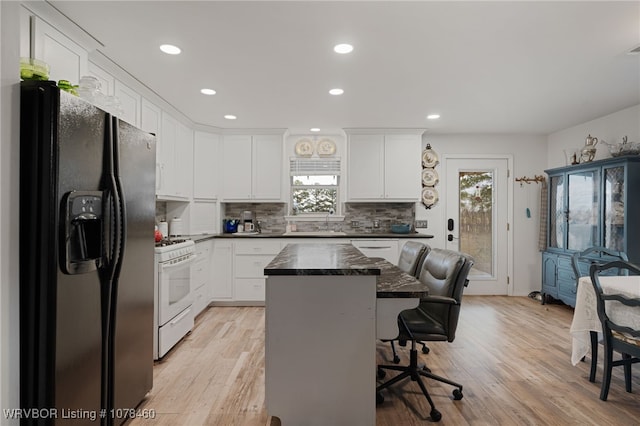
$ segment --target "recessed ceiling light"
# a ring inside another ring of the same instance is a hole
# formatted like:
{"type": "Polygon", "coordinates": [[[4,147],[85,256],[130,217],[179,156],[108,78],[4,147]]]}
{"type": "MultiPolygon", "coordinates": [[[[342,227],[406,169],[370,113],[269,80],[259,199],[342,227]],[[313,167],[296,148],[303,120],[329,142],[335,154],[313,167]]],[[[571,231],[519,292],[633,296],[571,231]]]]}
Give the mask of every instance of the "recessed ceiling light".
{"type": "Polygon", "coordinates": [[[223,118],[230,120],[235,120],[237,117],[234,115],[228,114],[223,116],[225,117],[223,118]]]}
{"type": "Polygon", "coordinates": [[[201,93],[205,95],[212,95],[216,94],[216,91],[212,89],[207,88],[203,88],[202,90],[201,88],[201,93]]]}
{"type": "Polygon", "coordinates": [[[343,43],[342,44],[338,44],[334,46],[334,50],[336,53],[343,54],[349,53],[353,51],[353,46],[349,44],[343,43]]]}
{"type": "Polygon", "coordinates": [[[181,49],[179,47],[172,45],[168,44],[164,44],[160,46],[160,50],[164,52],[165,53],[172,55],[176,55],[181,53],[181,49]]]}
{"type": "Polygon", "coordinates": [[[313,132],[319,132],[320,130],[320,128],[311,128],[310,131],[313,132]]]}
{"type": "Polygon", "coordinates": [[[440,117],[440,115],[438,114],[431,114],[427,116],[427,119],[432,120],[439,119],[440,117]]]}
{"type": "Polygon", "coordinates": [[[344,90],[339,88],[336,88],[329,90],[329,92],[332,95],[342,95],[344,92],[344,90]]]}

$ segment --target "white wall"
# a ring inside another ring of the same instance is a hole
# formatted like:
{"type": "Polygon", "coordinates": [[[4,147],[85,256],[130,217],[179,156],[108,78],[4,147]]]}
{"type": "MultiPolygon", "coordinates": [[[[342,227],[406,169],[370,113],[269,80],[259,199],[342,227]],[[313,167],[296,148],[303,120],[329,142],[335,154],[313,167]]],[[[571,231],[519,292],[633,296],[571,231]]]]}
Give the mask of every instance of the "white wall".
{"type": "MultiPolygon", "coordinates": [[[[19,150],[19,64],[20,2],[0,1],[0,79],[0,226],[2,238],[0,238],[0,408],[19,408],[19,331],[18,258],[19,150]]],[[[7,425],[18,424],[18,421],[10,421],[1,414],[0,424],[7,425]]]]}
{"type": "Polygon", "coordinates": [[[640,142],[640,104],[622,110],[548,135],[547,156],[547,168],[561,167],[567,164],[565,152],[569,155],[584,146],[586,137],[590,135],[599,139],[595,159],[610,158],[608,147],[602,141],[609,143],[621,143],[624,136],[628,136],[628,141],[640,142]]]}
{"type": "MultiPolygon", "coordinates": [[[[546,136],[519,135],[427,134],[423,135],[423,150],[428,142],[441,158],[449,154],[481,155],[492,154],[513,156],[513,168],[510,172],[512,181],[516,177],[541,175],[546,167],[546,136]]],[[[511,278],[513,289],[510,294],[521,296],[541,288],[541,257],[537,247],[539,224],[539,197],[541,184],[519,185],[514,182],[513,193],[513,222],[511,226],[514,241],[513,274],[511,278]],[[526,207],[530,208],[532,218],[527,218],[525,213],[526,207]]],[[[441,166],[436,166],[441,182],[436,188],[440,191],[440,201],[428,211],[421,203],[416,205],[416,220],[428,219],[428,228],[423,232],[433,234],[435,238],[429,242],[435,247],[445,247],[446,223],[443,198],[444,185],[441,166]]]]}

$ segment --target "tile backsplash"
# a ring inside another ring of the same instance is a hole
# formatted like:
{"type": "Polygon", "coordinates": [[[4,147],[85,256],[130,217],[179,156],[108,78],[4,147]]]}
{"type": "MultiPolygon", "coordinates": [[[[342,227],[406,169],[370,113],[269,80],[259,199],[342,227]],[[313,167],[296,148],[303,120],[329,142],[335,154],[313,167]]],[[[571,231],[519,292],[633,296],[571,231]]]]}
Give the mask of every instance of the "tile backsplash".
{"type": "Polygon", "coordinates": [[[364,231],[381,232],[390,232],[390,228],[392,224],[407,223],[413,225],[415,217],[415,203],[345,203],[345,209],[344,213],[345,217],[344,225],[342,230],[346,232],[360,232],[364,231]],[[354,229],[351,225],[353,221],[359,222],[359,227],[354,229]],[[379,227],[374,227],[376,221],[378,221],[379,227]]]}
{"type": "MultiPolygon", "coordinates": [[[[344,203],[344,221],[329,221],[328,225],[331,230],[350,232],[377,232],[381,233],[390,232],[390,224],[401,223],[413,224],[415,217],[415,203],[344,203]],[[352,221],[358,222],[358,227],[352,227],[352,221]],[[379,227],[374,227],[377,223],[379,227]]],[[[276,233],[285,231],[287,221],[285,220],[286,208],[286,203],[224,203],[223,208],[222,218],[240,219],[244,210],[252,211],[256,221],[260,221],[263,232],[271,232],[276,233]]],[[[298,231],[305,231],[326,230],[327,222],[323,219],[312,221],[296,221],[294,218],[291,222],[296,224],[298,231]]]]}
{"type": "Polygon", "coordinates": [[[255,221],[260,221],[263,232],[271,232],[276,233],[285,231],[286,223],[284,218],[286,213],[286,207],[285,203],[224,203],[222,211],[222,219],[242,219],[242,213],[245,211],[253,211],[255,221]]]}

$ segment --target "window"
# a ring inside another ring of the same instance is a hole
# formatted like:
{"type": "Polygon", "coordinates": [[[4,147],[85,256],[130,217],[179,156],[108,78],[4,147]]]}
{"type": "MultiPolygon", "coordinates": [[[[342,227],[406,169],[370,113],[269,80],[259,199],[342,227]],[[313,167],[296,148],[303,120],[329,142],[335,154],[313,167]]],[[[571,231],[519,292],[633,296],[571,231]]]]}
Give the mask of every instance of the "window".
{"type": "Polygon", "coordinates": [[[340,159],[291,159],[290,163],[291,189],[291,204],[292,214],[308,215],[317,214],[325,214],[331,211],[337,212],[340,169],[340,159]]]}

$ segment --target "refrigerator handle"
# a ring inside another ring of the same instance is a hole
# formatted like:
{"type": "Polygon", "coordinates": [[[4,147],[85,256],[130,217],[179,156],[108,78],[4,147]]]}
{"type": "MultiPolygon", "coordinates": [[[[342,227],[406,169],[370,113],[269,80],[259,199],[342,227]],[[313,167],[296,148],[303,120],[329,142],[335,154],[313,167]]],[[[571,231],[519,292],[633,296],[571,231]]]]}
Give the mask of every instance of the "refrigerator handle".
{"type": "Polygon", "coordinates": [[[111,281],[117,281],[123,262],[127,230],[125,201],[119,169],[119,159],[118,118],[107,114],[105,137],[105,145],[103,175],[105,191],[105,217],[107,217],[104,228],[105,252],[104,267],[105,278],[111,281]]]}
{"type": "Polygon", "coordinates": [[[119,163],[120,162],[119,153],[119,121],[117,117],[112,116],[113,161],[113,173],[115,186],[115,190],[117,194],[116,200],[116,206],[119,225],[116,230],[118,234],[117,242],[118,248],[117,258],[115,260],[115,265],[114,278],[116,281],[119,277],[124,257],[125,249],[125,243],[127,235],[127,221],[125,196],[121,179],[119,163]]]}
{"type": "Polygon", "coordinates": [[[107,200],[105,212],[112,215],[104,222],[108,224],[104,228],[105,242],[108,246],[105,267],[100,270],[102,290],[102,325],[103,331],[101,408],[106,410],[107,415],[101,419],[101,426],[111,426],[114,422],[113,414],[114,404],[114,356],[118,282],[124,256],[124,247],[126,239],[126,215],[125,200],[119,170],[119,158],[118,119],[107,112],[105,127],[105,141],[103,175],[103,181],[107,200]]]}

